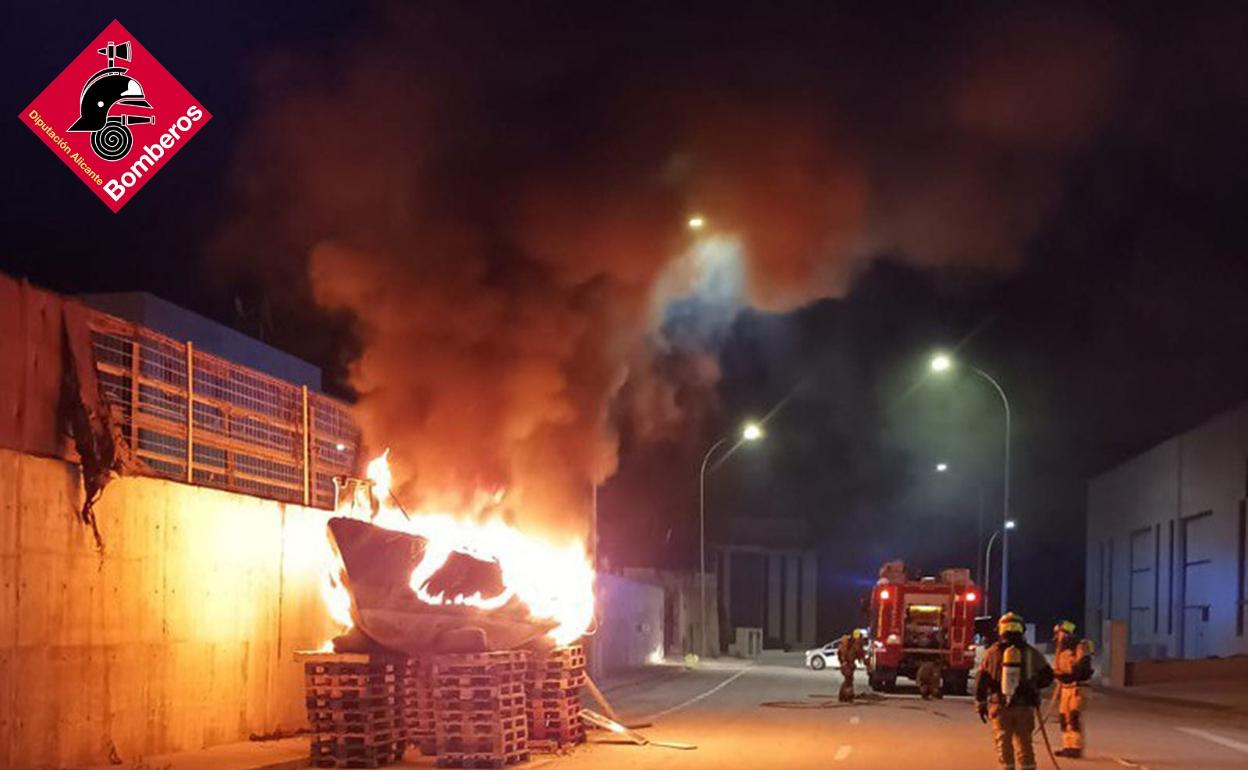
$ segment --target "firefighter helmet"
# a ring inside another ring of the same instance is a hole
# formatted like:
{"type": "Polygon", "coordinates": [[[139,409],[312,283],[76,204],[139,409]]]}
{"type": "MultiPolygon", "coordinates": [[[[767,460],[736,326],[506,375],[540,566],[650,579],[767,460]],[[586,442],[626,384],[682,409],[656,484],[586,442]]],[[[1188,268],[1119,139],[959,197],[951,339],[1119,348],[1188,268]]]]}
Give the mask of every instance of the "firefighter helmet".
{"type": "Polygon", "coordinates": [[[1072,636],[1075,632],[1077,627],[1073,621],[1067,620],[1060,620],[1054,627],[1054,633],[1064,633],[1072,636]]]}
{"type": "Polygon", "coordinates": [[[1022,634],[1024,630],[1023,618],[1017,614],[1012,612],[1008,612],[1001,616],[998,622],[998,634],[1002,636],[1010,632],[1022,634]]]}
{"type": "Polygon", "coordinates": [[[138,81],[124,74],[125,70],[114,69],[102,71],[89,80],[83,90],[80,101],[80,118],[68,128],[68,132],[87,132],[100,130],[105,126],[111,109],[116,105],[126,105],[143,108],[151,109],[152,105],[146,100],[146,96],[138,81]]]}
{"type": "Polygon", "coordinates": [[[856,640],[863,638],[863,630],[859,628],[855,628],[852,632],[852,638],[856,640]]]}

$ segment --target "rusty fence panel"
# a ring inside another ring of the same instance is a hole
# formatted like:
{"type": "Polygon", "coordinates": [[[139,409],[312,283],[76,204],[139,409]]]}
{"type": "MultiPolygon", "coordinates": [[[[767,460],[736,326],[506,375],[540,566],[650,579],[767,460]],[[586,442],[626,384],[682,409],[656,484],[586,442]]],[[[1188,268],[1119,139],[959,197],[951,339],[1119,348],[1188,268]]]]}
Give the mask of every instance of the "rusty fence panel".
{"type": "Polygon", "coordinates": [[[334,500],[333,476],[352,473],[360,437],[346,404],[194,348],[190,343],[181,343],[138,325],[101,313],[92,320],[93,345],[102,391],[134,454],[152,475],[284,501],[332,509],[334,500]]]}

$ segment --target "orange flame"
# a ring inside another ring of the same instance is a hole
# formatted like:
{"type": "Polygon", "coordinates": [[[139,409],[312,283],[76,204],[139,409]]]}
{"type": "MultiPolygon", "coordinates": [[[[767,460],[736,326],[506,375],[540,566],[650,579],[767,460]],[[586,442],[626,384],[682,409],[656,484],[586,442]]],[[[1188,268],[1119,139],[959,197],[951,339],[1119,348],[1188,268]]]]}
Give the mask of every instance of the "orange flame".
{"type": "Polygon", "coordinates": [[[353,624],[350,609],[351,602],[350,595],[343,582],[342,574],[343,567],[337,555],[333,555],[333,565],[325,570],[321,587],[322,597],[332,619],[341,626],[349,629],[353,624]]]}
{"type": "MultiPolygon", "coordinates": [[[[417,512],[409,518],[395,504],[390,494],[392,479],[387,450],[367,465],[367,474],[380,507],[371,523],[384,528],[423,537],[428,541],[426,554],[411,576],[408,584],[419,600],[433,606],[462,605],[489,611],[498,609],[515,599],[526,605],[533,619],[558,623],[549,635],[558,644],[571,644],[588,630],[594,614],[594,573],[583,544],[574,540],[562,546],[525,534],[500,519],[474,520],[483,512],[495,507],[503,500],[504,492],[480,493],[472,508],[473,517],[458,517],[447,513],[417,512]],[[499,564],[505,589],[497,596],[431,594],[428,589],[430,579],[456,551],[499,564]]],[[[327,566],[322,594],[331,617],[344,628],[351,628],[350,596],[342,582],[342,564],[336,554],[327,566]]],[[[349,515],[364,519],[370,507],[353,505],[349,515]]]]}

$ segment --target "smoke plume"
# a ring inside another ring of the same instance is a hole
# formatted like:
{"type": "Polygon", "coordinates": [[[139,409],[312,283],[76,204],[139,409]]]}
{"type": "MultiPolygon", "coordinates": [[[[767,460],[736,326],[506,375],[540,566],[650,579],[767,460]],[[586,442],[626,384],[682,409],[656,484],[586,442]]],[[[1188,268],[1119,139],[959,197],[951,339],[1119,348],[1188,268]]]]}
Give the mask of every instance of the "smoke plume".
{"type": "Polygon", "coordinates": [[[355,353],[347,368],[366,440],[374,450],[390,446],[404,501],[454,506],[477,490],[506,488],[520,520],[580,533],[591,488],[614,472],[621,425],[641,436],[662,436],[714,407],[715,341],[742,306],[779,312],[846,293],[871,260],[884,256],[935,268],[1009,270],[1057,195],[1061,164],[1092,139],[1112,97],[1122,51],[1112,30],[1085,17],[1010,15],[949,24],[947,45],[920,44],[907,54],[894,41],[864,41],[851,20],[792,21],[789,37],[742,20],[660,23],[661,16],[597,19],[506,11],[485,20],[463,11],[424,12],[398,5],[383,9],[383,31],[366,31],[325,58],[273,60],[257,76],[262,100],[238,160],[239,214],[221,244],[238,274],[276,277],[264,290],[276,298],[278,318],[300,318],[314,307],[347,324],[355,353]],[[707,219],[702,231],[685,226],[694,212],[707,219]]]}

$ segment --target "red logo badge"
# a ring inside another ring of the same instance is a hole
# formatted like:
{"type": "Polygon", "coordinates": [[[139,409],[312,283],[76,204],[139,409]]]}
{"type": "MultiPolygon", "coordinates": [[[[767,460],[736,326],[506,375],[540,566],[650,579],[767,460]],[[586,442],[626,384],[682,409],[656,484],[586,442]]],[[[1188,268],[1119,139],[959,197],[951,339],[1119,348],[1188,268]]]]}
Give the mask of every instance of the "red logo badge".
{"type": "Polygon", "coordinates": [[[212,117],[132,35],[115,19],[19,116],[114,213],[120,210],[212,117]]]}

